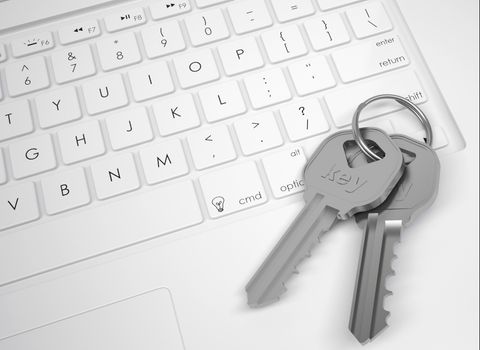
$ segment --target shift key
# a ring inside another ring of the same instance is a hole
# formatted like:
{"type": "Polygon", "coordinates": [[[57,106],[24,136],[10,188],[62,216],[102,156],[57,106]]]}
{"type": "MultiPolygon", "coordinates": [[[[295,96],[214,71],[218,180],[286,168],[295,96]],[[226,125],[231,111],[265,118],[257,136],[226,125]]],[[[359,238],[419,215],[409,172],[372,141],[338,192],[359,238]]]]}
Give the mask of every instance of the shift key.
{"type": "Polygon", "coordinates": [[[342,81],[346,83],[361,79],[405,66],[409,64],[409,59],[398,37],[394,36],[390,36],[380,39],[370,40],[364,43],[352,46],[339,50],[331,55],[336,66],[342,81]]]}
{"type": "Polygon", "coordinates": [[[216,218],[265,203],[267,199],[265,191],[256,166],[254,162],[245,162],[237,165],[214,171],[200,177],[199,181],[210,217],[216,218]]]}

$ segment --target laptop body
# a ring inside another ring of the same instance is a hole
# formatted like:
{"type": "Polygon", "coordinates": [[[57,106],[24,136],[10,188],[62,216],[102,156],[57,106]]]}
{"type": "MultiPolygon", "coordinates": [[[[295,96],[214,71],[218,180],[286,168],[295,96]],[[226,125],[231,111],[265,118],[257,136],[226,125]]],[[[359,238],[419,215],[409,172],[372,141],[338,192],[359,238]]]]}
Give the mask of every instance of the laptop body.
{"type": "MultiPolygon", "coordinates": [[[[104,155],[71,163],[86,172],[91,197],[88,204],[57,214],[51,214],[43,196],[50,170],[16,179],[11,138],[2,144],[7,172],[5,189],[32,179],[39,198],[39,219],[4,230],[3,237],[3,279],[2,309],[7,310],[3,323],[5,349],[37,344],[41,348],[65,348],[65,344],[47,334],[68,334],[72,330],[88,339],[100,336],[90,326],[95,319],[114,325],[113,329],[137,329],[138,325],[115,321],[131,314],[127,305],[138,306],[146,320],[162,314],[171,338],[156,341],[172,344],[170,348],[279,348],[307,348],[327,337],[341,342],[350,340],[346,327],[337,327],[348,318],[356,258],[346,267],[346,254],[328,250],[328,241],[340,240],[351,256],[359,253],[360,231],[351,223],[343,223],[333,230],[317,250],[316,255],[302,266],[301,277],[289,284],[289,292],[278,304],[259,310],[250,310],[246,306],[243,288],[249,277],[302,205],[300,192],[290,195],[276,194],[263,159],[300,146],[306,157],[322,139],[344,122],[329,116],[337,89],[351,87],[340,77],[333,77],[337,85],[299,98],[296,83],[291,81],[292,98],[266,107],[255,108],[244,81],[257,73],[256,69],[230,77],[220,72],[220,79],[183,89],[175,59],[205,46],[216,54],[224,40],[241,39],[234,28],[229,27],[231,37],[195,46],[187,41],[187,50],[156,60],[166,60],[176,91],[137,103],[129,70],[150,62],[149,53],[142,51],[140,63],[105,70],[100,55],[94,60],[98,70],[93,76],[62,85],[55,83],[58,76],[52,77],[52,86],[18,95],[28,99],[33,111],[34,135],[51,134],[59,149],[57,171],[68,169],[59,136],[64,128],[94,119],[99,120],[107,149],[104,155]],[[74,85],[80,100],[85,97],[88,80],[121,73],[132,104],[145,106],[154,137],[140,144],[122,148],[118,154],[133,154],[141,184],[138,189],[103,199],[94,176],[99,161],[116,155],[107,119],[123,110],[123,106],[111,111],[90,113],[87,100],[81,107],[82,116],[77,120],[43,128],[38,108],[43,92],[74,85]],[[236,159],[204,168],[196,160],[192,145],[197,127],[164,135],[153,105],[185,92],[192,95],[201,120],[199,128],[224,125],[235,141],[236,159]],[[282,144],[246,155],[234,115],[221,121],[209,121],[201,90],[225,81],[238,82],[247,105],[245,116],[271,111],[282,132],[282,144]],[[220,179],[234,165],[245,171],[252,160],[259,174],[267,201],[217,218],[208,205],[211,193],[207,188],[210,179],[220,179]],[[184,175],[150,185],[141,156],[141,148],[157,141],[167,142],[174,138],[180,140],[182,149],[186,150],[189,171],[184,175]],[[329,130],[295,141],[285,126],[290,124],[281,112],[298,101],[313,99],[319,100],[326,117],[329,130]],[[324,303],[311,306],[320,291],[330,284],[343,286],[340,300],[338,287],[324,292],[324,303]],[[176,203],[177,195],[190,196],[199,197],[197,210],[189,203],[176,203]],[[159,308],[159,313],[151,312],[141,304],[159,308]],[[9,249],[18,246],[19,242],[27,242],[21,251],[9,249]],[[188,227],[176,228],[188,218],[188,227]],[[168,197],[170,202],[158,201],[158,197],[168,197]],[[191,189],[186,191],[185,182],[192,182],[191,189]],[[59,247],[47,247],[56,241],[59,247]],[[45,233],[47,240],[35,233],[45,233]]],[[[144,38],[140,30],[155,22],[150,4],[123,3],[114,8],[112,4],[82,12],[83,17],[98,18],[102,34],[86,41],[94,53],[99,54],[98,40],[133,31],[141,47],[144,38]],[[106,29],[108,14],[139,7],[152,16],[144,23],[109,33],[106,29]]],[[[438,123],[447,142],[438,148],[439,154],[451,154],[464,147],[464,142],[432,82],[422,60],[414,54],[409,68],[414,64],[429,96],[423,108],[440,108],[438,123]]],[[[313,4],[315,13],[291,21],[303,30],[303,37],[311,46],[308,54],[280,62],[286,76],[293,79],[290,65],[316,55],[332,57],[342,46],[316,52],[303,22],[323,14],[318,4],[313,4]]],[[[402,123],[409,115],[399,111],[370,119],[387,129],[390,122],[395,131],[417,133],[415,121],[402,123]]],[[[179,14],[184,36],[192,40],[185,17],[220,8],[228,24],[233,26],[228,2],[200,9],[192,2],[190,11],[179,14]]],[[[395,3],[387,2],[384,6],[393,25],[392,31],[403,31],[395,3]]],[[[273,24],[255,33],[260,47],[264,44],[261,34],[276,28],[278,12],[268,6],[273,24]]],[[[7,40],[7,64],[37,57],[37,52],[16,58],[12,46],[7,40]]],[[[347,29],[352,20],[344,13],[360,3],[324,12],[340,15],[347,29]]],[[[126,338],[146,342],[138,348],[149,348],[159,334],[131,337],[125,332],[126,338]]],[[[367,84],[384,78],[383,73],[354,81],[367,84]]],[[[271,56],[264,56],[265,66],[257,69],[261,71],[279,66],[270,62],[271,56]]],[[[404,77],[402,69],[387,71],[385,76],[404,77]]],[[[414,41],[402,38],[402,44],[415,53],[414,41]]],[[[42,56],[64,49],[62,43],[51,50],[39,51],[42,56]]],[[[9,81],[2,83],[2,91],[10,93],[9,81]]],[[[352,30],[348,48],[358,40],[352,30]]],[[[215,57],[217,64],[226,69],[221,57],[215,57]]],[[[3,104],[15,100],[5,93],[3,104]]],[[[327,61],[332,70],[338,67],[327,61]]],[[[47,65],[54,62],[48,55],[47,65]]],[[[75,344],[87,346],[78,339],[75,344]]],[[[52,27],[61,28],[56,22],[52,27]]]]}

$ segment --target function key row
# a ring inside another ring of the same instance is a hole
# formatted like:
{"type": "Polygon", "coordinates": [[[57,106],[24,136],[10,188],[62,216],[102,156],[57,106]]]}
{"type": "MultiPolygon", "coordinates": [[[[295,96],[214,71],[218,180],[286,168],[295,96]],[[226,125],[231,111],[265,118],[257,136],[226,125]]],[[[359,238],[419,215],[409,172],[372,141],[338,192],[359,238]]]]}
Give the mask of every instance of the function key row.
{"type": "MultiPolygon", "coordinates": [[[[184,20],[193,45],[197,46],[228,38],[230,34],[223,13],[218,9],[191,15],[184,20]]],[[[230,4],[227,8],[234,29],[237,34],[242,34],[270,26],[274,23],[264,1],[248,0],[230,4]]],[[[392,26],[384,8],[381,3],[374,3],[363,6],[359,6],[349,9],[346,13],[357,37],[362,38],[390,30],[392,26]]],[[[11,41],[12,52],[14,57],[21,57],[51,49],[55,46],[54,38],[51,32],[40,32],[11,41]]],[[[102,33],[97,20],[93,19],[80,22],[60,28],[58,32],[60,43],[65,45],[96,37],[102,33]]],[[[106,30],[110,33],[146,23],[146,15],[143,8],[139,7],[109,15],[104,18],[106,30]]],[[[281,0],[272,0],[272,4],[279,21],[283,22],[311,15],[315,12],[310,0],[299,0],[295,5],[287,4],[281,0]]],[[[191,7],[188,1],[167,3],[159,2],[151,5],[150,9],[153,19],[157,20],[190,11],[191,7]]],[[[166,36],[165,31],[181,32],[178,23],[163,28],[163,22],[153,32],[160,30],[161,39],[156,38],[154,42],[165,47],[169,40],[166,36]]],[[[324,23],[311,29],[323,36],[331,38],[341,23],[335,23],[331,25],[324,23]]],[[[6,49],[0,43],[0,63],[6,59],[6,49]]],[[[171,43],[175,43],[175,38],[178,34],[174,32],[171,43]]],[[[206,1],[211,4],[224,1],[206,1]]],[[[165,54],[175,52],[166,50],[165,54]]]]}

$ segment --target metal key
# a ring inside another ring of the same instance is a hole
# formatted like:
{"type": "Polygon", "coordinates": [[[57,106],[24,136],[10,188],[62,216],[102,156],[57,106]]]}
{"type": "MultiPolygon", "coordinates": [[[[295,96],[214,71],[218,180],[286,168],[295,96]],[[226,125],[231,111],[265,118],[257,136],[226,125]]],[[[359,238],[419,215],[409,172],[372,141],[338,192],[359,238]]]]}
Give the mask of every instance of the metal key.
{"type": "MultiPolygon", "coordinates": [[[[357,224],[364,228],[364,237],[360,254],[355,288],[350,318],[349,329],[360,343],[364,343],[373,338],[387,326],[386,319],[389,314],[383,307],[384,297],[392,293],[386,289],[385,281],[389,274],[394,274],[391,265],[394,254],[393,247],[400,239],[402,227],[408,225],[416,215],[431,205],[436,197],[439,181],[440,164],[437,155],[429,146],[403,135],[393,135],[391,137],[401,150],[406,164],[406,168],[403,176],[386,201],[368,213],[361,213],[356,215],[357,224]]],[[[364,160],[355,159],[350,163],[353,164],[357,161],[364,162],[364,160]]]]}
{"type": "Polygon", "coordinates": [[[308,162],[304,172],[305,188],[304,199],[306,203],[302,210],[246,286],[248,304],[252,307],[262,306],[277,300],[286,289],[284,285],[288,278],[296,271],[296,267],[309,253],[322,234],[330,229],[338,218],[345,219],[360,211],[372,209],[385,200],[400,178],[403,172],[404,166],[402,155],[399,149],[387,135],[378,129],[371,128],[364,131],[364,136],[377,144],[386,156],[380,161],[372,162],[356,168],[351,168],[348,164],[344,148],[346,144],[353,142],[353,135],[351,131],[342,131],[334,134],[324,140],[308,162]]]}

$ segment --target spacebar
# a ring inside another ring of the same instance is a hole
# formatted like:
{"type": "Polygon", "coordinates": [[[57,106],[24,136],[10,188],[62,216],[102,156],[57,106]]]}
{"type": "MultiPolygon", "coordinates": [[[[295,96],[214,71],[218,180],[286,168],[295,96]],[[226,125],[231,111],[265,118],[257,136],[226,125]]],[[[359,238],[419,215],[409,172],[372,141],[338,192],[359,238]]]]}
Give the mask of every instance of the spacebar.
{"type": "Polygon", "coordinates": [[[30,226],[24,230],[0,236],[0,286],[97,255],[149,239],[157,236],[201,223],[203,219],[193,185],[190,180],[162,187],[153,188],[146,192],[90,209],[61,218],[30,226]]]}

